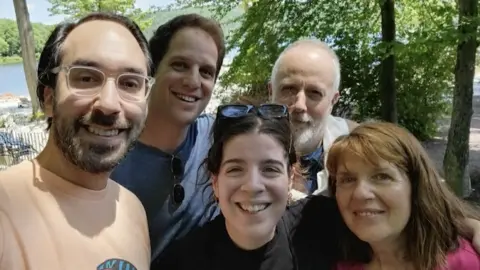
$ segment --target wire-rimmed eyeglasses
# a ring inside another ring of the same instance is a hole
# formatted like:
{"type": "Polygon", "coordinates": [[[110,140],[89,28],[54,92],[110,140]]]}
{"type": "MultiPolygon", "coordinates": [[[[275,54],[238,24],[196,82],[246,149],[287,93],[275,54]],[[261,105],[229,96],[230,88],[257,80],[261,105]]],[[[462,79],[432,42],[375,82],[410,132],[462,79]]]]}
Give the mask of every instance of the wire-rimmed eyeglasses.
{"type": "Polygon", "coordinates": [[[114,79],[116,87],[121,98],[127,101],[141,101],[147,98],[154,83],[155,79],[151,77],[140,74],[127,72],[122,73],[115,76],[108,76],[102,71],[94,67],[75,65],[70,66],[60,66],[52,69],[51,72],[57,75],[61,70],[65,71],[67,86],[69,90],[80,96],[96,96],[104,87],[108,79],[114,79]]]}

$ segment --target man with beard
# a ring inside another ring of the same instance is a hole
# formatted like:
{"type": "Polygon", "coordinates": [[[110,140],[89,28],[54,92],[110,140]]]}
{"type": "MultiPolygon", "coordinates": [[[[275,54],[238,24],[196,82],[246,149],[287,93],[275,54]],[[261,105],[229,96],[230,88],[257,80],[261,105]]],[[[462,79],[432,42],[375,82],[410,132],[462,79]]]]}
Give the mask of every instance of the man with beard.
{"type": "Polygon", "coordinates": [[[146,126],[134,148],[125,159],[113,172],[112,179],[123,185],[137,195],[145,208],[149,224],[152,255],[152,259],[156,258],[171,242],[217,215],[216,206],[208,204],[210,192],[206,185],[209,177],[203,166],[210,144],[210,130],[213,123],[212,117],[202,114],[209,101],[224,58],[225,50],[223,33],[219,24],[213,20],[194,14],[179,15],[159,27],[149,42],[156,81],[149,104],[149,112],[146,122],[146,126]]]}
{"type": "MultiPolygon", "coordinates": [[[[289,106],[294,133],[294,142],[296,150],[302,155],[301,160],[303,166],[308,169],[308,177],[306,183],[296,183],[292,192],[293,199],[303,198],[310,194],[317,194],[328,195],[328,175],[324,169],[325,157],[332,143],[340,136],[348,133],[359,124],[352,121],[331,115],[332,109],[339,98],[340,76],[340,65],[338,57],[328,45],[321,41],[305,39],[294,42],[282,52],[274,64],[269,85],[269,92],[272,101],[289,106]]],[[[480,221],[468,218],[467,222],[472,233],[472,241],[478,253],[480,251],[480,221]]],[[[309,226],[318,226],[313,220],[309,226]]],[[[322,218],[329,218],[327,215],[322,218]]]]}
{"type": "Polygon", "coordinates": [[[46,43],[39,60],[37,96],[48,119],[49,138],[45,148],[35,160],[23,162],[0,173],[0,269],[148,269],[150,262],[150,249],[145,212],[140,202],[132,193],[109,179],[110,172],[124,156],[143,128],[147,110],[146,102],[153,79],[149,77],[150,58],[146,41],[137,25],[123,16],[104,13],[93,13],[74,23],[64,23],[57,26],[46,43]]]}
{"type": "Polygon", "coordinates": [[[335,52],[324,43],[316,40],[299,40],[288,47],[283,51],[275,63],[272,72],[269,90],[272,101],[289,106],[295,138],[295,148],[302,155],[301,162],[308,170],[309,175],[305,186],[295,183],[294,189],[303,193],[293,193],[295,198],[303,197],[314,192],[319,193],[327,188],[326,175],[324,168],[324,156],[329,147],[337,137],[347,133],[358,125],[355,122],[331,115],[332,109],[339,97],[340,75],[340,62],[335,52]]]}

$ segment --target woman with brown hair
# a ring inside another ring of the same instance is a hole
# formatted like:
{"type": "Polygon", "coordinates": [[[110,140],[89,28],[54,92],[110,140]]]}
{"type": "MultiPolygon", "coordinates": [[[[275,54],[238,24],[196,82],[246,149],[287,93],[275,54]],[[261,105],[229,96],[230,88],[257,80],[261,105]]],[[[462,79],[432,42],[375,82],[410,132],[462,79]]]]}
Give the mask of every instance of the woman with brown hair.
{"type": "Polygon", "coordinates": [[[360,125],[349,134],[338,138],[330,149],[327,159],[327,168],[330,174],[329,181],[330,190],[336,201],[343,220],[343,231],[339,240],[343,262],[337,265],[337,269],[345,270],[374,269],[409,269],[422,270],[449,269],[476,270],[480,269],[480,258],[468,240],[471,231],[466,223],[469,218],[480,219],[479,212],[456,196],[442,181],[432,162],[418,140],[406,130],[393,124],[376,122],[360,125]]]}

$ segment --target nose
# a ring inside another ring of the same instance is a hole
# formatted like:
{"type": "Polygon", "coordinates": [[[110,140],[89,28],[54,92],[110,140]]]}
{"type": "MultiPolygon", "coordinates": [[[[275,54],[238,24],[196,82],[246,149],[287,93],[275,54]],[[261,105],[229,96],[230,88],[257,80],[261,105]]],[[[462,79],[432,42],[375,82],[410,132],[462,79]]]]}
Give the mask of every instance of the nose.
{"type": "Polygon", "coordinates": [[[250,174],[246,175],[246,179],[244,183],[241,187],[241,190],[252,194],[262,193],[265,189],[265,188],[261,174],[255,170],[250,173],[250,174]]]}
{"type": "Polygon", "coordinates": [[[357,183],[354,189],[353,194],[353,199],[362,200],[369,200],[374,198],[375,196],[373,188],[367,181],[359,180],[361,181],[357,181],[357,183]]]}
{"type": "Polygon", "coordinates": [[[298,91],[295,97],[295,100],[292,106],[291,107],[292,112],[297,113],[304,113],[307,111],[306,102],[306,98],[305,93],[302,89],[301,91],[298,91]]]}
{"type": "Polygon", "coordinates": [[[106,115],[110,115],[119,113],[121,109],[120,106],[120,99],[117,87],[114,79],[107,79],[104,86],[100,91],[98,98],[94,104],[94,109],[102,111],[106,115]]]}
{"type": "Polygon", "coordinates": [[[184,85],[190,89],[198,89],[200,86],[200,75],[198,70],[192,68],[191,70],[192,71],[188,73],[184,79],[184,85]]]}

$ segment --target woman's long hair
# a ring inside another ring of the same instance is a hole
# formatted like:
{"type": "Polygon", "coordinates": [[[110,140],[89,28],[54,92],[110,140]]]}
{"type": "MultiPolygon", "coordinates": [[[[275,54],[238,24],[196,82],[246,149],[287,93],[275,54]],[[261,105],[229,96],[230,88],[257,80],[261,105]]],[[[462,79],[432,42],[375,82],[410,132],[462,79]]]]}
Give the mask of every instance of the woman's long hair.
{"type": "MultiPolygon", "coordinates": [[[[458,247],[459,237],[469,238],[469,229],[465,223],[467,218],[480,219],[479,212],[470,205],[458,198],[442,180],[433,163],[419,141],[405,129],[393,124],[380,122],[364,123],[353,130],[350,134],[338,138],[329,150],[327,161],[327,168],[330,174],[329,179],[329,187],[333,196],[336,191],[336,175],[338,167],[346,162],[347,153],[351,153],[376,166],[383,160],[393,164],[407,175],[411,183],[411,215],[404,231],[404,237],[408,242],[408,246],[405,250],[405,256],[418,270],[432,270],[445,264],[447,252],[458,247]]],[[[343,223],[345,231],[340,242],[341,248],[344,252],[344,260],[349,261],[368,263],[372,258],[372,251],[369,245],[356,237],[343,223]]]]}

